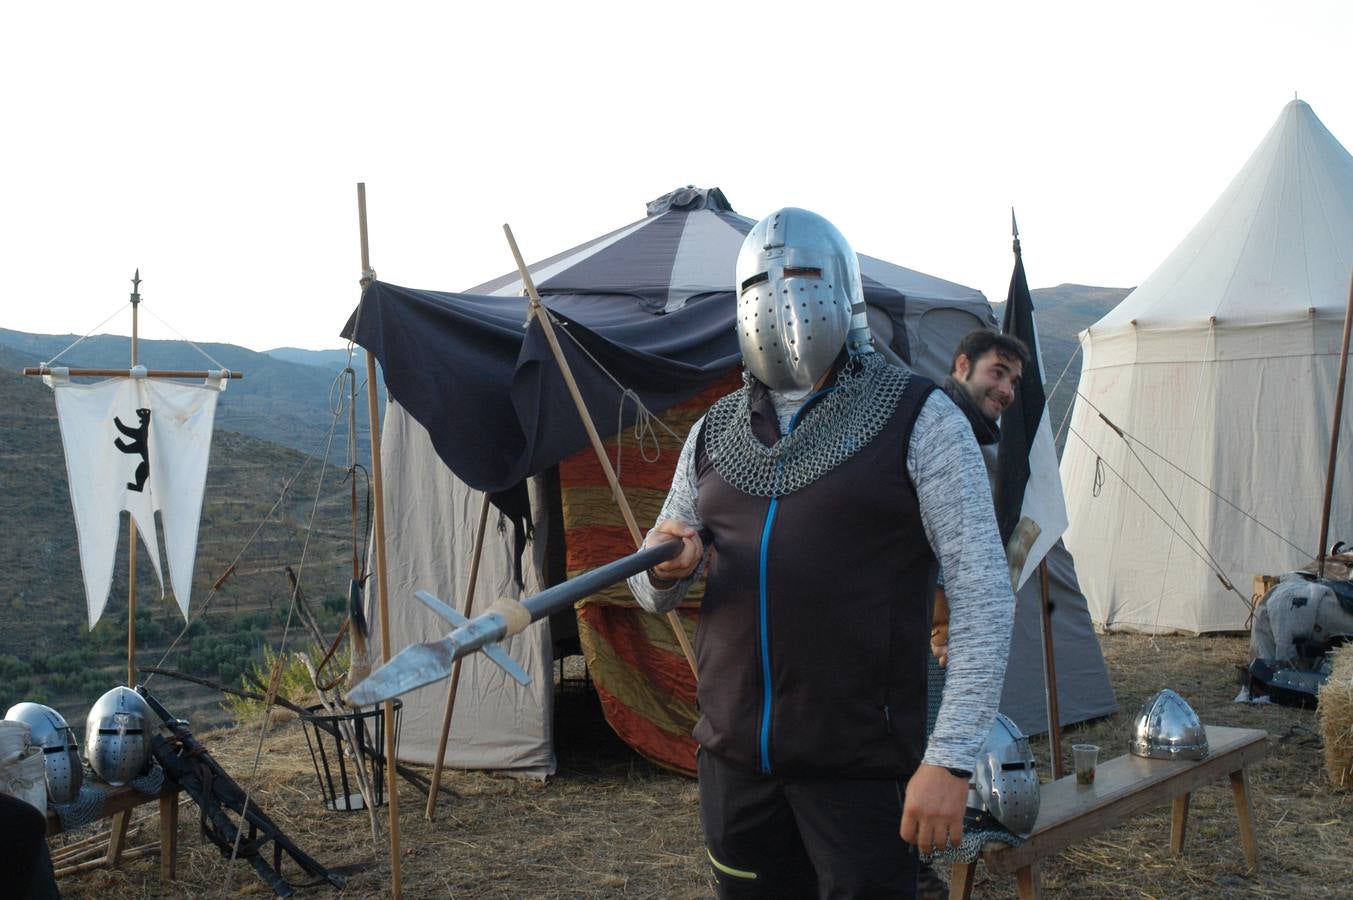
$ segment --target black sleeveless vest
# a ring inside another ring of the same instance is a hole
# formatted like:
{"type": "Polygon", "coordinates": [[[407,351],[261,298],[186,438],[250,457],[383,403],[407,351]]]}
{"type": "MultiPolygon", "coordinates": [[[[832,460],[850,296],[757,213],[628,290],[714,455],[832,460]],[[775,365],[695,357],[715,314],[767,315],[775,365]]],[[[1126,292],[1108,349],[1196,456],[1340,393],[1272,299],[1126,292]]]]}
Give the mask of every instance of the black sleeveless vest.
{"type": "MultiPolygon", "coordinates": [[[[697,446],[698,509],[714,545],[696,641],[700,718],[693,733],[703,748],[751,769],[778,774],[900,779],[914,770],[923,754],[929,625],[937,565],[923,529],[916,494],[905,467],[914,420],[934,384],[914,374],[891,419],[873,440],[845,462],[798,492],[774,500],[746,495],[726,482],[709,462],[701,432],[697,446]]],[[[768,446],[780,437],[774,410],[762,387],[751,403],[753,431],[768,446]]]]}

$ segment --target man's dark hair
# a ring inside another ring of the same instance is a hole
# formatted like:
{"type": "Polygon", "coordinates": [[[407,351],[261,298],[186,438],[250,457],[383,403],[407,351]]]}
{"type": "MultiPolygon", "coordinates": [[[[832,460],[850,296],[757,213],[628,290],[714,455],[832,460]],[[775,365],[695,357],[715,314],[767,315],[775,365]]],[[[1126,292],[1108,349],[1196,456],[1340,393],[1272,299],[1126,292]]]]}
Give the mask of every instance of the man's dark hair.
{"type": "Polygon", "coordinates": [[[950,373],[956,370],[957,361],[960,356],[966,356],[973,365],[986,353],[994,351],[1000,356],[1019,360],[1022,367],[1029,365],[1031,357],[1029,350],[1023,341],[1011,335],[984,329],[977,329],[966,334],[959,343],[951,361],[950,373]]]}

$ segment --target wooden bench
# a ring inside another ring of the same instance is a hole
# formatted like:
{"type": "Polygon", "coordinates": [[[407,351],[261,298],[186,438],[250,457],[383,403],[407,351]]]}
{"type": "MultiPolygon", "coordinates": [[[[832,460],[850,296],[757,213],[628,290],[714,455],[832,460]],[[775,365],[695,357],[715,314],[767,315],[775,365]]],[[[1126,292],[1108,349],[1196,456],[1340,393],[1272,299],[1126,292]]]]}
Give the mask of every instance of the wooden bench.
{"type": "MultiPolygon", "coordinates": [[[[1229,777],[1239,821],[1240,836],[1250,871],[1258,870],[1258,853],[1243,767],[1264,757],[1267,734],[1263,730],[1207,726],[1210,755],[1199,761],[1175,761],[1146,759],[1128,754],[1099,764],[1093,785],[1078,785],[1073,774],[1042,786],[1039,813],[1033,832],[1018,848],[998,843],[987,844],[980,857],[991,873],[1016,874],[1020,898],[1040,897],[1039,861],[1046,856],[1107,829],[1128,818],[1168,802],[1173,803],[1170,845],[1172,856],[1183,852],[1190,794],[1203,785],[1229,777]]],[[[953,865],[950,900],[967,900],[971,897],[976,867],[976,862],[953,865]]]]}
{"type": "MultiPolygon", "coordinates": [[[[129,786],[108,788],[101,811],[101,818],[111,818],[109,840],[106,854],[101,858],[77,864],[80,869],[101,866],[115,867],[123,857],[128,829],[133,811],[136,807],[159,801],[159,842],[160,872],[162,880],[167,883],[175,881],[179,798],[180,790],[167,780],[158,795],[145,795],[129,786]]],[[[55,811],[49,808],[47,812],[47,837],[63,833],[64,829],[55,811]]],[[[58,874],[62,874],[63,865],[56,863],[58,874]]]]}

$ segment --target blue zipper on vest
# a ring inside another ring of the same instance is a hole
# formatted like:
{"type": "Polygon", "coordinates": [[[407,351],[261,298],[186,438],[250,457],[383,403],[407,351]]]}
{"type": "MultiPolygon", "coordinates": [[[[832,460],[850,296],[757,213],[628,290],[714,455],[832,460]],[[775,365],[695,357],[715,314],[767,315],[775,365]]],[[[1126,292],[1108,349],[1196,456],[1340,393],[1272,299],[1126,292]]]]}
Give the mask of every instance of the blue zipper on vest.
{"type": "MultiPolygon", "coordinates": [[[[779,497],[772,497],[767,510],[760,547],[759,568],[759,611],[760,649],[763,686],[762,711],[758,740],[761,772],[771,774],[769,738],[772,704],[771,671],[768,631],[768,607],[767,588],[768,558],[771,532],[778,507],[779,497]]],[[[811,395],[791,418],[788,428],[791,432],[796,426],[800,417],[816,399],[835,389],[835,386],[811,395]]]]}

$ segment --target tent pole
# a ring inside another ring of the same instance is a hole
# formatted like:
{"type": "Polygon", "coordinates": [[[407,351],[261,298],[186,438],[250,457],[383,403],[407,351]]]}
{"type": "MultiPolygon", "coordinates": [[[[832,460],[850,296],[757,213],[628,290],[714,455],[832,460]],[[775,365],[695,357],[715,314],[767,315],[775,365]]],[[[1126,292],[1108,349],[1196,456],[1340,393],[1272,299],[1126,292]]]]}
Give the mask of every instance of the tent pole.
{"type": "MultiPolygon", "coordinates": [[[[429,789],[425,817],[429,821],[433,821],[440,786],[444,760],[458,687],[463,659],[457,659],[453,665],[434,767],[429,789]]],[[[486,491],[482,500],[472,557],[469,580],[461,613],[467,618],[471,617],[474,596],[486,530],[491,494],[486,491]]]]}
{"type": "MultiPolygon", "coordinates": [[[[636,547],[642,547],[643,537],[606,452],[554,332],[551,322],[542,305],[537,291],[509,225],[504,224],[503,228],[530,300],[530,310],[540,324],[555,360],[560,369],[596,455],[609,483],[612,495],[618,505],[636,547]]],[[[667,620],[697,682],[698,676],[694,654],[680,619],[675,610],[667,612],[667,620]]]]}
{"type": "Polygon", "coordinates": [[[1337,459],[1337,454],[1350,343],[1350,330],[1353,325],[1353,278],[1351,278],[1348,302],[1345,317],[1338,380],[1332,422],[1329,454],[1321,517],[1321,525],[1317,557],[1317,577],[1324,577],[1329,520],[1331,509],[1333,485],[1337,459]]]}
{"type": "Polygon", "coordinates": [[[1047,718],[1053,780],[1063,777],[1064,765],[1060,735],[1060,724],[1052,624],[1051,618],[1052,610],[1050,598],[1048,569],[1045,555],[1039,564],[1040,592],[1040,611],[1044,665],[1047,718]]]}
{"type": "MultiPolygon", "coordinates": [[[[383,484],[380,443],[380,424],[374,356],[369,350],[366,355],[367,395],[372,463],[375,545],[377,561],[377,593],[380,617],[382,661],[388,663],[391,657],[388,599],[383,484]]],[[[387,794],[389,798],[390,861],[392,880],[392,896],[399,899],[402,895],[400,837],[398,813],[396,742],[393,701],[387,700],[384,705],[387,794]]],[[[361,281],[364,294],[374,277],[370,267],[366,206],[365,183],[357,183],[362,275],[361,281]]]]}
{"type": "MultiPolygon", "coordinates": [[[[127,649],[127,687],[136,686],[136,653],[137,559],[137,528],[134,515],[129,512],[128,525],[128,626],[127,649]]],[[[133,280],[133,291],[130,298],[132,310],[131,365],[134,369],[138,365],[139,351],[139,268],[133,280]]]]}

